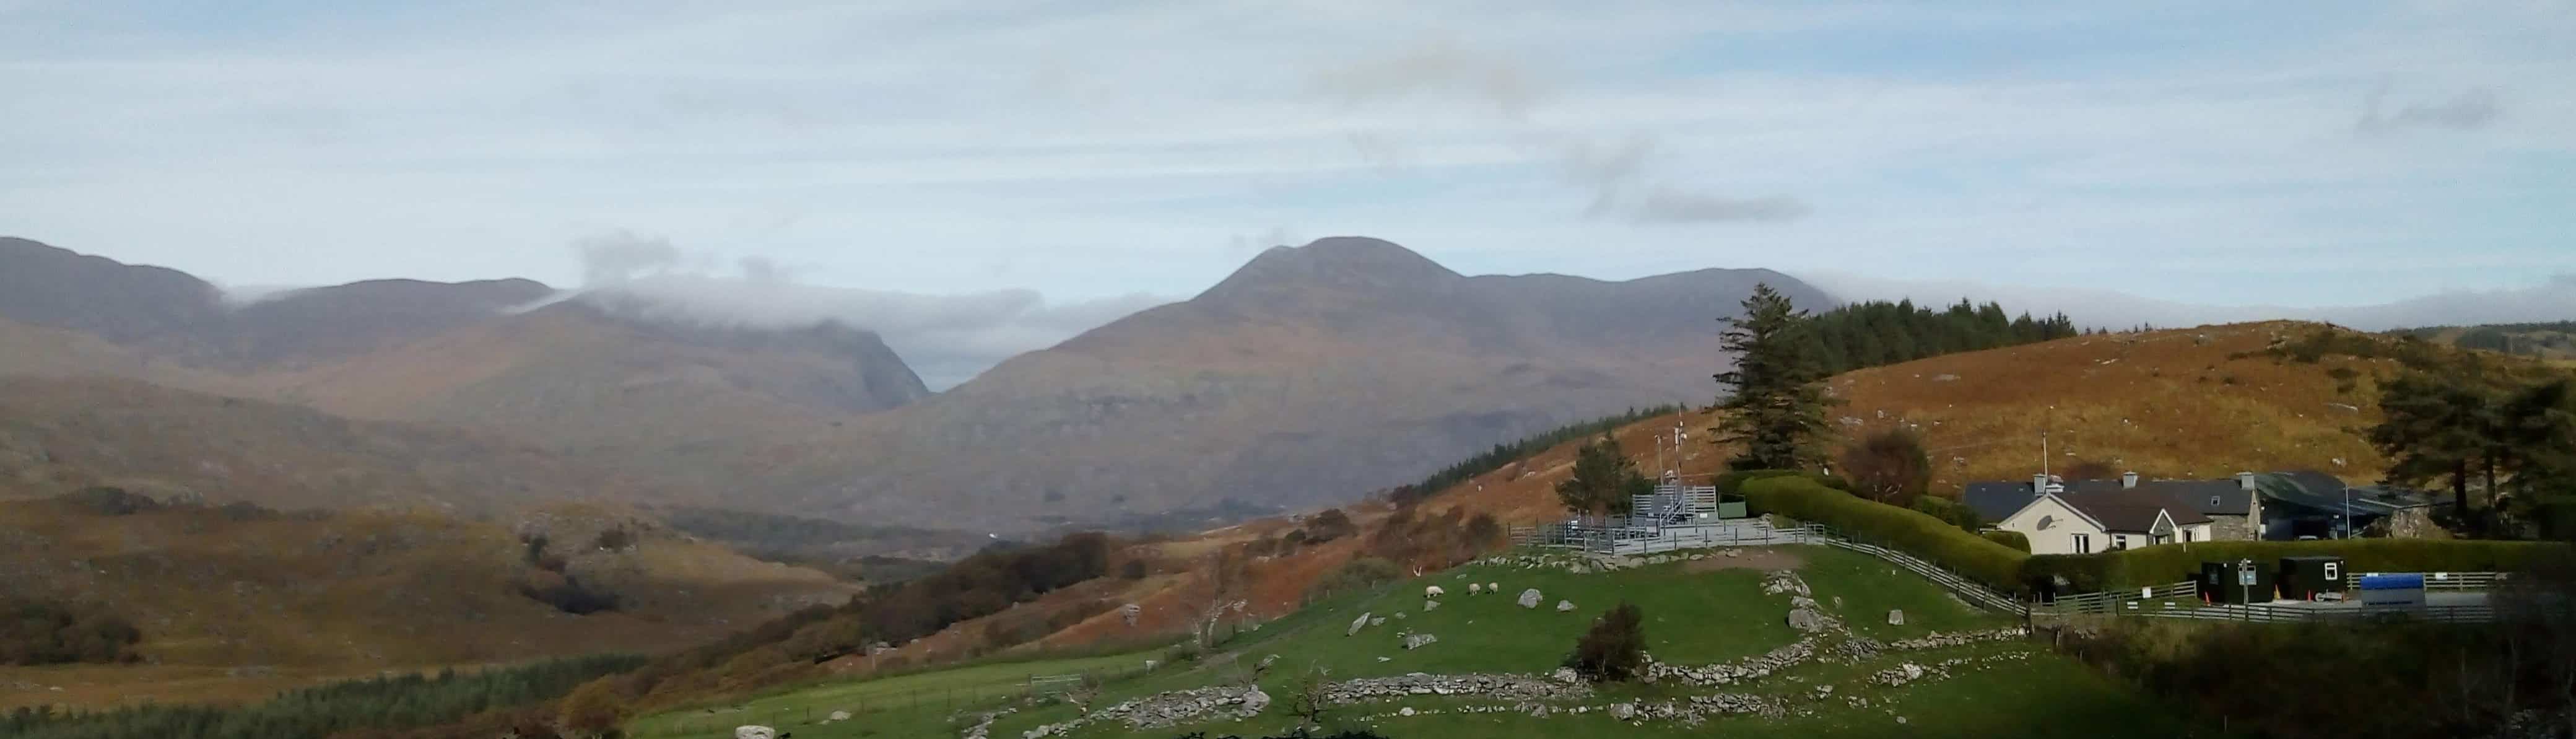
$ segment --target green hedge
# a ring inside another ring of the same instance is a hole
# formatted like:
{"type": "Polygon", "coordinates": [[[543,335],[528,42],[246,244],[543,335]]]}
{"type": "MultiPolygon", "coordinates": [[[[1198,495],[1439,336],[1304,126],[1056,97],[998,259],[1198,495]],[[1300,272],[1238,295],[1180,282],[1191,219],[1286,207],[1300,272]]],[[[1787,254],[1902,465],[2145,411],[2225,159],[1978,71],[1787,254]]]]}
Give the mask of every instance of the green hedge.
{"type": "Polygon", "coordinates": [[[1988,540],[2012,548],[2025,554],[2030,553],[2031,545],[2026,535],[2020,532],[2005,530],[1981,531],[1980,536],[1988,540]]]}
{"type": "MultiPolygon", "coordinates": [[[[1948,498],[1927,495],[1916,498],[1910,509],[1935,517],[1969,532],[1976,532],[1983,528],[1984,523],[1974,509],[1948,498]]],[[[2028,552],[2027,541],[2020,547],[2023,551],[2028,552]]]]}
{"type": "Polygon", "coordinates": [[[1725,497],[1741,497],[1744,493],[1743,486],[1752,481],[1786,477],[1794,477],[1813,482],[1824,487],[1848,493],[1854,492],[1851,483],[1844,478],[1816,473],[1791,470],[1740,470],[1718,474],[1711,483],[1725,497]]]}
{"type": "Polygon", "coordinates": [[[1773,514],[1832,527],[1848,538],[1906,551],[1969,578],[2006,591],[2017,590],[2021,584],[2020,567],[2027,554],[1967,532],[1947,522],[1919,512],[1868,501],[1831,488],[1806,477],[1774,476],[1746,481],[1742,489],[1753,512],[1773,514]]]}

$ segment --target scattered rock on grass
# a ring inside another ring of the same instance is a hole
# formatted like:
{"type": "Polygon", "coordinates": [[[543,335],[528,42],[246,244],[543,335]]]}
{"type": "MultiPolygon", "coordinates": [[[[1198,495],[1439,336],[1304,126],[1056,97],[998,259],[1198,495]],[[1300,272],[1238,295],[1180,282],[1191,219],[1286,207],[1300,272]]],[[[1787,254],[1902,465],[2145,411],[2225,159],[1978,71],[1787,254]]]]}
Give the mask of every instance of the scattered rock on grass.
{"type": "Polygon", "coordinates": [[[1525,608],[1536,608],[1540,603],[1543,597],[1538,589],[1533,588],[1524,590],[1518,598],[1518,606],[1525,608]]]}

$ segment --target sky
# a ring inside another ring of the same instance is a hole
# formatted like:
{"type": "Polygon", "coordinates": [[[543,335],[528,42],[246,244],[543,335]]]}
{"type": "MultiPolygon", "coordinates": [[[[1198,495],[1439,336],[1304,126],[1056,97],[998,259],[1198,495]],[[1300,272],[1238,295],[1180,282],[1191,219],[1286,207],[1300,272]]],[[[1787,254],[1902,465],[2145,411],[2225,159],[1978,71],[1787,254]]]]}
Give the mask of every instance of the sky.
{"type": "Polygon", "coordinates": [[[2010,305],[2017,294],[2112,292],[2160,304],[2288,309],[2576,291],[2576,15],[2576,2],[1766,3],[1463,0],[1260,2],[311,2],[163,3],[0,1],[0,232],[246,286],[323,284],[390,276],[446,280],[523,276],[566,287],[673,276],[978,301],[1051,322],[1196,294],[1265,247],[1339,234],[1386,237],[1467,274],[1553,272],[1618,279],[1709,267],[1763,267],[1884,294],[1971,285],[2010,305]]]}

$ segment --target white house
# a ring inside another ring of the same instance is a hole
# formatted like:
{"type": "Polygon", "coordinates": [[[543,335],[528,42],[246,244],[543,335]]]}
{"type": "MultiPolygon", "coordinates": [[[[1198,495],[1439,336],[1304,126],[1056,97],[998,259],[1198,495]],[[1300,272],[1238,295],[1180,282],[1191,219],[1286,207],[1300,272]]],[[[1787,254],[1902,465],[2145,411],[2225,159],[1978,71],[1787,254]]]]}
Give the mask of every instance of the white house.
{"type": "Polygon", "coordinates": [[[2084,554],[2179,542],[2209,541],[2213,535],[2212,520],[2206,515],[2177,503],[2170,497],[2149,491],[2130,490],[2069,495],[2046,490],[1998,524],[1996,528],[2019,532],[2028,538],[2033,554],[2084,554]]]}

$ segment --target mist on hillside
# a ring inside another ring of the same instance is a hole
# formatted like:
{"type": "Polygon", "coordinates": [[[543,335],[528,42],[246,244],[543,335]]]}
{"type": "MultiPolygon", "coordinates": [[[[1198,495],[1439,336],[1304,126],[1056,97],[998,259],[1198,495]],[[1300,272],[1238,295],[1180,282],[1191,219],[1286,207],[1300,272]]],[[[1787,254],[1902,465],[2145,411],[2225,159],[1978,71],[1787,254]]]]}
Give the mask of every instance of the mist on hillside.
{"type": "Polygon", "coordinates": [[[1169,300],[1141,293],[1056,304],[1034,289],[1009,289],[941,295],[804,284],[794,268],[763,257],[741,257],[728,264],[707,254],[690,252],[666,240],[620,232],[587,238],[575,243],[586,284],[554,299],[584,299],[650,320],[764,328],[798,328],[829,321],[876,332],[934,390],[946,390],[1019,353],[1046,348],[1083,332],[1169,300]]]}

